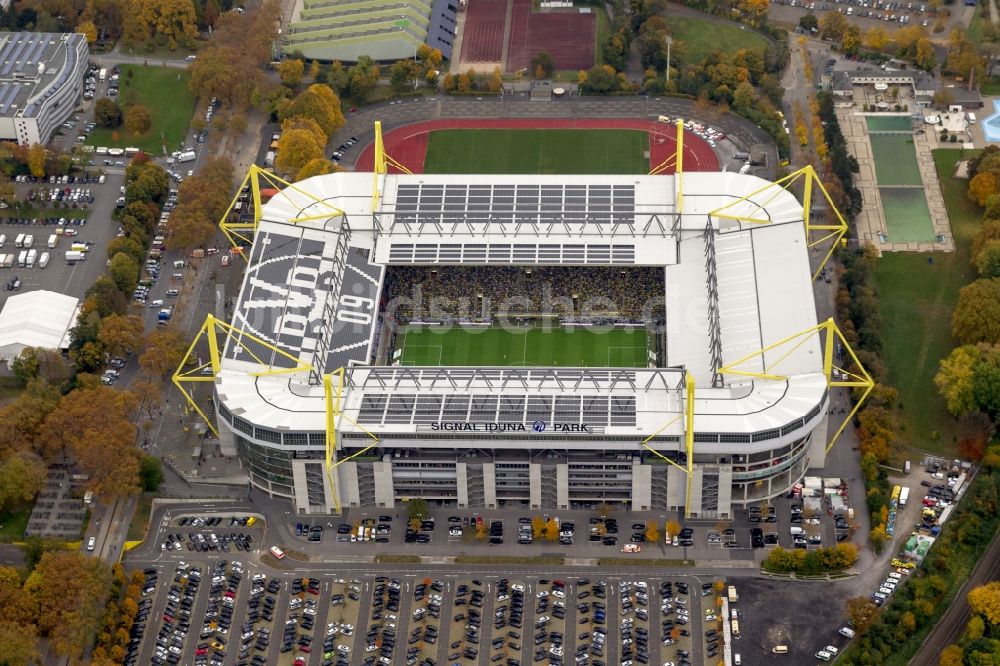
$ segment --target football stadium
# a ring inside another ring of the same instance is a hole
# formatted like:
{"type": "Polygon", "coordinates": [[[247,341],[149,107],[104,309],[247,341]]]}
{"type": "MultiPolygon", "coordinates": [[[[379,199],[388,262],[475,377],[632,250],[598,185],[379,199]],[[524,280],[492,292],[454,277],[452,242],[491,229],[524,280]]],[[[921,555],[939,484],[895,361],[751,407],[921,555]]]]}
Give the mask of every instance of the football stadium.
{"type": "Polygon", "coordinates": [[[822,467],[836,424],[828,422],[830,388],[865,371],[830,371],[836,329],[816,319],[805,208],[789,190],[752,175],[714,171],[664,175],[440,174],[389,173],[377,157],[375,172],[341,172],[289,184],[262,204],[246,250],[247,269],[232,320],[202,329],[225,328],[211,371],[215,428],[223,447],[238,452],[256,489],[291,500],[298,513],[331,513],[346,507],[387,507],[418,496],[439,507],[571,509],[611,503],[637,510],[683,510],[690,516],[722,519],[741,507],[788,491],[811,468],[822,467]]]}

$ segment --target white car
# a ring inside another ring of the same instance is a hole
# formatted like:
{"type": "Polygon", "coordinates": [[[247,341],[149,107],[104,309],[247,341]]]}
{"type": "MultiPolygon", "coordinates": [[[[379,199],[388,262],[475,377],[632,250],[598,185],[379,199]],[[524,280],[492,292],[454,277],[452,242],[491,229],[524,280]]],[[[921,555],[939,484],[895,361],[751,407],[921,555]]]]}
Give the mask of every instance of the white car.
{"type": "Polygon", "coordinates": [[[525,591],[525,587],[524,585],[519,583],[516,583],[511,586],[511,590],[512,589],[516,591],[523,592],[525,591]]]}

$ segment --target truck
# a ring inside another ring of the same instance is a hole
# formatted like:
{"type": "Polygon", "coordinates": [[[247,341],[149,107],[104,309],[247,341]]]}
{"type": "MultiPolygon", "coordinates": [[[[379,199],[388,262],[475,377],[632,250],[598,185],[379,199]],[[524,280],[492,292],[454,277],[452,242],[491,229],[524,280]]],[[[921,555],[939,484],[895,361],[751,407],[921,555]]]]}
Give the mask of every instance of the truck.
{"type": "Polygon", "coordinates": [[[26,234],[22,233],[16,237],[15,243],[15,247],[20,248],[24,247],[24,241],[25,235],[26,234]]]}
{"type": "Polygon", "coordinates": [[[976,114],[972,112],[967,112],[966,117],[968,124],[972,125],[976,124],[977,121],[976,114]]]}
{"type": "Polygon", "coordinates": [[[908,499],[909,491],[909,487],[902,487],[899,498],[899,507],[905,507],[908,499]]]}
{"type": "Polygon", "coordinates": [[[70,250],[65,253],[66,262],[70,263],[74,263],[78,261],[83,261],[86,255],[82,252],[73,250],[70,250]]]}
{"type": "Polygon", "coordinates": [[[58,242],[58,238],[59,238],[57,234],[51,234],[48,239],[47,245],[49,249],[57,247],[58,242]]]}
{"type": "Polygon", "coordinates": [[[34,239],[32,234],[26,234],[24,240],[23,247],[28,248],[33,246],[34,239]]]}
{"type": "Polygon", "coordinates": [[[15,260],[15,255],[12,253],[4,255],[3,263],[3,267],[7,268],[11,268],[14,264],[15,260]]]}
{"type": "Polygon", "coordinates": [[[107,79],[107,69],[105,68],[101,68],[99,72],[99,80],[103,82],[107,79]]]}
{"type": "Polygon", "coordinates": [[[197,154],[192,150],[181,152],[176,158],[176,162],[183,163],[197,160],[197,154]]]}
{"type": "Polygon", "coordinates": [[[158,321],[169,321],[172,315],[172,308],[164,308],[159,311],[158,316],[158,321]]]}
{"type": "Polygon", "coordinates": [[[37,252],[34,248],[27,251],[26,263],[26,267],[30,268],[33,267],[37,257],[37,252]]]}
{"type": "Polygon", "coordinates": [[[265,160],[265,166],[269,167],[274,165],[275,159],[275,151],[270,150],[266,153],[265,160]]]}
{"type": "Polygon", "coordinates": [[[71,250],[83,253],[86,253],[88,250],[88,246],[84,243],[73,243],[71,246],[71,250]]]}
{"type": "Polygon", "coordinates": [[[27,250],[21,250],[18,256],[18,267],[22,267],[26,266],[27,254],[27,250]]]}
{"type": "Polygon", "coordinates": [[[730,604],[738,602],[738,596],[736,588],[734,585],[728,585],[728,598],[730,604]]]}
{"type": "Polygon", "coordinates": [[[93,503],[93,499],[94,495],[93,491],[87,490],[84,496],[84,503],[88,505],[93,503]]]}
{"type": "Polygon", "coordinates": [[[39,268],[46,268],[49,262],[50,258],[50,253],[46,251],[41,254],[39,258],[39,268]]]}

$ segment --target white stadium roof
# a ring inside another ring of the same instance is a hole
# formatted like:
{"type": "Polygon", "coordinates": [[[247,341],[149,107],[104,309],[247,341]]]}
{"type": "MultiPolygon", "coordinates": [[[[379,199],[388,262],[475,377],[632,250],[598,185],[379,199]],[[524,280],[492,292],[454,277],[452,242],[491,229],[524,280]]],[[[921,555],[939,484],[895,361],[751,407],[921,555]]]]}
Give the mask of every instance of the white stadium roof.
{"type": "MultiPolygon", "coordinates": [[[[578,396],[584,406],[608,396],[631,396],[631,406],[609,405],[635,412],[631,422],[608,420],[606,434],[649,434],[682,410],[678,368],[692,372],[697,384],[695,432],[757,433],[815,416],[827,389],[817,337],[787,355],[787,348],[760,355],[740,368],[751,372],[771,371],[790,377],[785,383],[729,376],[713,383],[713,369],[817,325],[802,206],[791,193],[774,188],[755,194],[769,183],[749,174],[696,172],[683,175],[684,215],[676,215],[675,176],[389,175],[382,179],[380,207],[372,215],[371,173],[341,173],[311,178],[279,193],[265,205],[233,324],[288,350],[305,363],[326,369],[369,363],[375,332],[341,329],[331,322],[339,294],[371,289],[377,301],[386,264],[569,265],[630,265],[665,267],[667,365],[674,369],[630,369],[634,382],[594,380],[595,370],[580,370],[588,379],[528,382],[520,392],[528,396],[578,396]],[[740,223],[708,214],[728,204],[727,214],[770,220],[769,224],[740,223]],[[346,215],[293,223],[294,218],[321,215],[331,210],[313,197],[344,211],[346,215]],[[348,292],[345,275],[359,275],[348,292]]],[[[266,352],[243,339],[243,346],[229,345],[216,384],[220,400],[233,415],[251,414],[253,422],[281,430],[324,431],[323,390],[307,373],[252,377],[261,369],[244,350],[261,359],[266,352]]],[[[445,418],[451,395],[517,396],[510,369],[492,369],[469,379],[471,369],[437,370],[433,380],[400,374],[382,387],[372,384],[372,373],[402,372],[395,368],[354,368],[344,410],[354,421],[388,404],[376,396],[414,396],[413,404],[401,403],[396,410],[420,412],[420,399],[445,418]]],[[[372,422],[365,426],[377,433],[413,432],[418,418],[396,423],[372,422]]],[[[681,422],[663,434],[681,433],[681,422]]]]}
{"type": "Polygon", "coordinates": [[[79,299],[52,291],[39,290],[13,295],[8,298],[0,314],[0,358],[10,360],[18,356],[25,347],[36,347],[59,350],[69,348],[69,329],[74,326],[79,309],[79,299]]]}

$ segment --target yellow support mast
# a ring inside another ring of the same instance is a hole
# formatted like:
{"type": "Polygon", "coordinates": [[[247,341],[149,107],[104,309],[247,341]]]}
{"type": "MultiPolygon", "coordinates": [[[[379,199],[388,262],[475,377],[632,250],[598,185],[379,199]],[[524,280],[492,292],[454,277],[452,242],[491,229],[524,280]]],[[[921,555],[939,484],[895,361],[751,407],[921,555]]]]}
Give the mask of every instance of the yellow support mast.
{"type": "Polygon", "coordinates": [[[862,394],[830,439],[826,447],[826,453],[831,449],[873,389],[875,384],[874,380],[863,366],[852,348],[832,318],[804,331],[794,334],[722,367],[717,371],[722,375],[736,375],[766,380],[787,381],[787,376],[775,373],[777,366],[799,348],[811,340],[814,335],[822,335],[823,371],[828,388],[842,387],[862,390],[862,394]],[[764,354],[788,346],[787,351],[776,359],[770,362],[769,372],[759,372],[740,370],[739,366],[755,358],[763,357],[764,354]],[[838,340],[844,348],[857,371],[853,372],[834,364],[834,346],[838,340]]]}
{"type": "Polygon", "coordinates": [[[410,170],[387,154],[384,147],[382,132],[381,121],[375,121],[374,126],[375,130],[374,151],[372,210],[373,214],[377,212],[381,195],[380,190],[380,181],[388,172],[388,166],[394,167],[403,173],[412,174],[410,170]]]}
{"type": "Polygon", "coordinates": [[[321,213],[292,218],[287,221],[294,224],[314,220],[322,220],[344,216],[344,211],[311,193],[252,163],[249,169],[220,221],[219,226],[236,252],[248,262],[249,258],[243,251],[243,244],[250,245],[262,217],[262,181],[268,187],[278,190],[277,196],[282,196],[299,208],[304,209],[301,201],[293,201],[290,193],[297,193],[312,201],[309,206],[315,204],[326,210],[321,213]],[[253,204],[252,222],[230,222],[229,217],[235,209],[241,192],[249,183],[253,204]]]}
{"type": "Polygon", "coordinates": [[[816,280],[828,262],[836,247],[841,244],[848,231],[848,224],[836,206],[812,165],[806,166],[729,203],[708,214],[713,217],[753,224],[769,224],[770,220],[765,217],[754,217],[766,209],[769,204],[782,193],[802,178],[804,183],[803,198],[803,220],[809,248],[814,247],[831,240],[830,247],[812,278],[816,280]],[[811,210],[814,185],[818,186],[835,217],[836,222],[816,224],[812,222],[811,210]],[[753,201],[755,197],[771,190],[775,190],[773,194],[762,202],[753,201]],[[728,213],[741,204],[751,204],[751,209],[746,212],[739,211],[728,213]],[[815,232],[820,234],[818,238],[812,238],[815,232]]]}
{"type": "Polygon", "coordinates": [[[221,369],[221,358],[222,346],[219,342],[220,332],[225,336],[225,340],[241,346],[243,351],[258,365],[267,369],[250,374],[256,377],[290,374],[312,370],[311,366],[273,344],[245,331],[239,330],[208,313],[205,321],[186,352],[171,379],[190,406],[205,422],[208,428],[218,437],[219,433],[215,426],[202,410],[184,385],[192,383],[213,382],[221,369]],[[255,354],[247,347],[246,342],[251,342],[292,361],[295,365],[289,368],[275,368],[255,354]],[[203,339],[208,345],[208,362],[199,362],[191,369],[185,370],[196,356],[196,348],[203,339]]]}
{"type": "Polygon", "coordinates": [[[380,441],[378,437],[366,428],[344,414],[341,408],[345,382],[346,369],[342,367],[332,372],[323,376],[324,395],[326,415],[326,428],[325,469],[335,506],[336,513],[340,514],[342,510],[339,493],[334,474],[334,470],[340,465],[362,455],[378,445],[380,441]],[[359,451],[337,461],[336,454],[338,448],[337,435],[337,418],[344,418],[368,435],[373,442],[359,451]],[[335,375],[337,378],[336,387],[333,381],[335,375]]]}
{"type": "Polygon", "coordinates": [[[685,397],[684,412],[666,423],[641,442],[641,446],[667,463],[679,469],[686,475],[685,512],[685,518],[690,518],[691,489],[693,478],[694,418],[694,410],[695,382],[692,374],[688,370],[685,374],[685,397]],[[667,457],[649,445],[649,442],[662,432],[682,419],[685,419],[685,443],[686,465],[682,466],[667,457]]]}
{"type": "Polygon", "coordinates": [[[682,118],[676,121],[677,134],[676,137],[676,167],[675,171],[676,193],[676,209],[678,214],[683,214],[683,171],[684,127],[682,118]]]}

